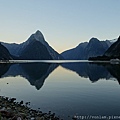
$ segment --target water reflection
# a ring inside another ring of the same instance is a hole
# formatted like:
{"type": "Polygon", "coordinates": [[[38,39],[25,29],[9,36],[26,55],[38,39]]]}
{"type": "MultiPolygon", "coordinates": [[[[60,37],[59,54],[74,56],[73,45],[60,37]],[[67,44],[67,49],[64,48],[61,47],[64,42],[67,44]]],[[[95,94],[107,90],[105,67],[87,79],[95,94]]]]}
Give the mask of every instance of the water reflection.
{"type": "Polygon", "coordinates": [[[0,94],[3,96],[15,97],[19,100],[23,99],[25,102],[30,101],[31,103],[31,107],[36,109],[40,106],[41,110],[46,112],[51,111],[55,112],[58,115],[63,116],[64,120],[68,120],[68,116],[79,115],[77,116],[84,115],[119,115],[120,113],[119,109],[120,107],[120,87],[117,82],[113,82],[108,79],[115,80],[112,78],[116,78],[119,83],[120,77],[120,65],[102,64],[81,63],[77,63],[61,64],[59,64],[65,68],[60,67],[60,66],[57,68],[58,65],[54,64],[44,63],[28,63],[26,64],[11,64],[13,65],[5,64],[0,64],[0,74],[1,78],[0,83],[0,94]],[[35,89],[28,84],[23,78],[26,78],[30,83],[32,85],[36,87],[36,89],[35,89]],[[93,82],[100,80],[95,84],[91,84],[90,80],[93,82]],[[74,72],[75,72],[80,75],[79,76],[73,73],[74,72]],[[9,78],[4,79],[2,78],[7,77],[9,78]],[[41,89],[39,91],[35,90],[37,89],[41,89]],[[109,80],[109,81],[104,81],[106,80],[104,79],[109,80]],[[42,87],[43,85],[44,83],[44,87],[42,87]],[[73,72],[69,71],[72,70],[73,72]],[[51,72],[54,71],[53,73],[51,72]],[[12,76],[14,77],[9,77],[12,76]],[[8,83],[10,84],[5,84],[8,83]]]}
{"type": "Polygon", "coordinates": [[[0,78],[7,72],[11,65],[9,64],[0,64],[0,78]]]}
{"type": "MultiPolygon", "coordinates": [[[[1,78],[6,77],[12,76],[13,77],[20,76],[27,79],[31,85],[36,87],[37,91],[38,90],[43,86],[45,80],[52,72],[53,71],[59,66],[58,64],[42,63],[25,63],[21,64],[0,64],[0,76],[1,78]]],[[[63,67],[67,69],[75,72],[80,76],[85,78],[89,78],[90,81],[95,82],[101,79],[104,79],[109,80],[111,78],[116,78],[120,84],[120,65],[116,64],[115,65],[109,64],[99,64],[91,63],[85,62],[87,63],[69,63],[59,64],[63,67]]],[[[116,79],[111,79],[114,80],[116,79]]]]}
{"type": "Polygon", "coordinates": [[[113,65],[111,64],[104,64],[102,63],[98,64],[94,63],[90,63],[86,62],[88,63],[72,63],[66,64],[68,63],[62,64],[62,68],[63,67],[69,70],[76,72],[79,76],[87,78],[93,82],[95,82],[101,79],[104,79],[109,80],[111,78],[116,78],[120,84],[120,65],[118,64],[113,65]]]}
{"type": "Polygon", "coordinates": [[[44,63],[28,63],[24,64],[1,64],[0,67],[1,70],[0,71],[4,71],[0,73],[1,77],[8,77],[10,76],[15,77],[20,75],[22,77],[26,78],[32,86],[35,86],[38,91],[43,85],[45,80],[54,69],[57,68],[58,65],[54,64],[44,63]]]}
{"type": "Polygon", "coordinates": [[[109,72],[109,73],[117,79],[120,85],[120,64],[105,64],[104,66],[109,72]]]}

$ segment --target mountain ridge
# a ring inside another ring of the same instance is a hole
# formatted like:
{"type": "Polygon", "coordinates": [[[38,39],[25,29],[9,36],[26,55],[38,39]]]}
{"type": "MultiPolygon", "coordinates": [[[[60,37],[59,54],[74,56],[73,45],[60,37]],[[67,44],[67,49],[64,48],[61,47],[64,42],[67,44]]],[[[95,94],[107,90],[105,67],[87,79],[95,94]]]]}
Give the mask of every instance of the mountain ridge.
{"type": "Polygon", "coordinates": [[[10,52],[12,55],[17,57],[17,59],[35,59],[33,60],[38,59],[46,59],[44,60],[48,59],[59,60],[64,58],[56,51],[46,42],[42,33],[38,30],[33,34],[24,42],[19,44],[13,43],[12,44],[6,43],[2,43],[10,52]],[[36,51],[36,53],[34,52],[34,47],[36,50],[36,46],[37,46],[38,51],[36,51]],[[40,49],[40,47],[44,49],[46,52],[41,53],[43,52],[40,52],[44,50],[40,49]],[[32,42],[35,45],[33,46],[32,47],[32,42]],[[36,54],[36,56],[35,58],[35,55],[32,55],[35,54],[36,54]],[[37,45],[38,43],[40,46],[37,45]],[[28,55],[27,53],[29,53],[29,56],[28,55]],[[32,53],[31,56],[30,53],[31,53],[32,53]],[[42,58],[39,57],[42,56],[42,58]],[[36,41],[36,44],[35,43],[36,41]]]}
{"type": "Polygon", "coordinates": [[[103,60],[103,61],[107,60],[116,59],[120,59],[120,36],[119,36],[116,42],[115,42],[106,50],[102,56],[90,57],[89,60],[103,60]]]}
{"type": "Polygon", "coordinates": [[[85,42],[81,43],[77,46],[76,47],[65,51],[60,54],[67,60],[71,60],[76,59],[74,60],[81,59],[79,60],[88,59],[90,57],[94,57],[99,55],[103,55],[106,50],[113,44],[113,40],[111,43],[109,40],[103,41],[98,40],[98,39],[93,37],[93,38],[90,39],[89,42],[85,42]]]}
{"type": "Polygon", "coordinates": [[[100,41],[99,39],[93,37],[88,41],[90,42],[85,42],[81,43],[77,46],[76,47],[65,51],[60,54],[56,51],[46,42],[42,33],[38,30],[36,32],[31,35],[30,36],[25,42],[19,44],[15,43],[13,43],[11,44],[2,42],[2,46],[3,45],[8,49],[10,53],[13,57],[15,59],[20,59],[39,60],[39,59],[46,60],[64,60],[62,59],[69,60],[85,60],[91,58],[91,57],[102,56],[107,50],[116,40],[117,39],[111,40],[100,41]]]}

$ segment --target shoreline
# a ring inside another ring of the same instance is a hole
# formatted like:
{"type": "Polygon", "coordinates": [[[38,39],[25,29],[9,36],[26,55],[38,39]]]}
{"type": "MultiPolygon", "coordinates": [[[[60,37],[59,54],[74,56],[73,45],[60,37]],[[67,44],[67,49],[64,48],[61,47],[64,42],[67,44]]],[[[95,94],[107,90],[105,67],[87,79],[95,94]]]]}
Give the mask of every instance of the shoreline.
{"type": "Polygon", "coordinates": [[[30,102],[28,102],[24,103],[23,101],[19,102],[16,102],[16,98],[10,98],[2,96],[0,96],[0,120],[9,120],[7,119],[12,120],[64,120],[62,119],[61,119],[54,114],[56,113],[51,113],[51,111],[50,111],[47,113],[43,113],[42,111],[38,110],[30,109],[32,108],[28,107],[30,104],[30,102]]]}

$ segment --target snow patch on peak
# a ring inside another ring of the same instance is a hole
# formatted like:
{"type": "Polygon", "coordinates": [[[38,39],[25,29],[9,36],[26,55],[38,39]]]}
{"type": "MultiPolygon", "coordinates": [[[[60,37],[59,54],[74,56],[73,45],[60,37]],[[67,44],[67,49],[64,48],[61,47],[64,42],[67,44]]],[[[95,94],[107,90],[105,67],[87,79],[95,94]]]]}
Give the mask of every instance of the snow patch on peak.
{"type": "Polygon", "coordinates": [[[114,39],[112,40],[108,40],[112,43],[113,43],[117,41],[119,39],[114,39]]]}

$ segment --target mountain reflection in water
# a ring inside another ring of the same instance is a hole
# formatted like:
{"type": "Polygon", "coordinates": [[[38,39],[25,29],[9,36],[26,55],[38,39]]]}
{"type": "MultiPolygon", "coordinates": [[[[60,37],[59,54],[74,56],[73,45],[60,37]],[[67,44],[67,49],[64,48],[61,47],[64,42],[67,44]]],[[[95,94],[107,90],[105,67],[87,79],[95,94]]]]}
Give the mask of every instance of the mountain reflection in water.
{"type": "Polygon", "coordinates": [[[116,78],[119,83],[120,83],[120,64],[116,64],[102,63],[91,63],[88,62],[84,63],[72,63],[66,64],[68,63],[62,64],[62,68],[63,67],[69,70],[76,72],[79,76],[87,78],[93,82],[95,82],[101,79],[104,79],[109,80],[111,78],[116,78]]]}
{"type": "Polygon", "coordinates": [[[111,78],[116,78],[119,83],[120,83],[120,65],[118,64],[101,63],[91,63],[88,62],[84,63],[72,63],[66,64],[68,63],[62,64],[62,68],[63,67],[69,70],[76,72],[79,76],[87,78],[93,82],[95,82],[99,80],[100,79],[104,79],[109,80],[111,78]]]}
{"type": "Polygon", "coordinates": [[[0,76],[1,78],[5,77],[9,77],[10,76],[15,77],[20,75],[22,77],[26,78],[32,86],[35,86],[38,91],[43,85],[45,80],[52,72],[53,71],[60,65],[66,69],[70,70],[77,73],[79,76],[87,78],[92,82],[98,81],[100,79],[104,79],[109,80],[111,78],[116,78],[120,84],[120,66],[119,64],[115,65],[109,64],[98,64],[86,62],[81,62],[83,63],[67,63],[59,64],[41,63],[29,63],[11,64],[0,64],[0,76]]]}
{"type": "Polygon", "coordinates": [[[3,96],[12,97],[16,97],[18,101],[22,100],[26,102],[31,102],[31,108],[38,109],[38,107],[44,112],[50,111],[54,112],[58,115],[65,120],[71,120],[72,116],[76,115],[80,116],[85,115],[120,115],[120,110],[119,112],[120,104],[120,88],[119,84],[120,80],[120,65],[106,64],[101,63],[97,64],[95,63],[82,62],[78,63],[64,63],[59,64],[47,63],[32,63],[10,64],[0,64],[0,94],[3,96]],[[36,86],[34,87],[31,86],[36,86]]]}
{"type": "Polygon", "coordinates": [[[8,77],[10,76],[15,77],[20,75],[22,77],[26,78],[32,86],[35,86],[38,91],[43,85],[45,80],[49,75],[58,65],[54,64],[46,63],[22,63],[20,64],[1,64],[0,67],[1,71],[4,70],[4,71],[0,73],[0,76],[3,77],[8,77]]]}

